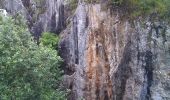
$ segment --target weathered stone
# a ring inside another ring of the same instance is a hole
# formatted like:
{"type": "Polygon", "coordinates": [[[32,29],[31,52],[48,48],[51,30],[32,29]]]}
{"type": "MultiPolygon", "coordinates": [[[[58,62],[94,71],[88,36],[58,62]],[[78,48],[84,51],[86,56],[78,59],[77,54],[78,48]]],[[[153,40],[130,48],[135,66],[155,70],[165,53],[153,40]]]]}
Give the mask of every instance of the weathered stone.
{"type": "Polygon", "coordinates": [[[5,0],[4,3],[5,6],[4,7],[7,11],[8,12],[13,15],[17,14],[18,13],[22,13],[20,14],[24,15],[27,20],[29,28],[31,32],[37,41],[41,35],[41,33],[46,31],[51,32],[58,34],[63,30],[65,26],[64,15],[64,9],[63,0],[42,0],[38,1],[34,0],[5,0]]]}
{"type": "Polygon", "coordinates": [[[121,20],[119,18],[119,13],[113,12],[111,15],[108,10],[103,11],[100,4],[93,4],[89,5],[80,3],[72,20],[72,24],[62,33],[62,38],[60,42],[60,46],[62,55],[67,65],[66,65],[68,69],[75,69],[70,73],[74,73],[73,85],[72,90],[72,96],[71,100],[78,100],[83,98],[86,100],[152,100],[150,99],[159,100],[169,100],[169,92],[168,69],[169,46],[169,42],[168,33],[165,37],[157,36],[161,33],[158,34],[149,21],[146,21],[147,27],[142,27],[142,24],[140,20],[135,21],[130,23],[127,19],[121,20]],[[159,74],[159,70],[160,71],[165,74],[166,78],[159,74]],[[163,65],[165,69],[159,68],[163,65]],[[69,66],[72,65],[76,64],[76,66],[69,66]]]}

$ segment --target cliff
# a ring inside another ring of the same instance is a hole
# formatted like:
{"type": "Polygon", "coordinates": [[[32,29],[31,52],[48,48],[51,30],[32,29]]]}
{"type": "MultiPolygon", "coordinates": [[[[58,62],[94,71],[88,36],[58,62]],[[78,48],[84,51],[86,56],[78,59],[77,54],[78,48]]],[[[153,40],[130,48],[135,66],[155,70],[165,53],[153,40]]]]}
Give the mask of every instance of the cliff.
{"type": "MultiPolygon", "coordinates": [[[[165,36],[160,34],[164,30],[161,28],[152,28],[153,23],[146,21],[137,20],[133,22],[133,23],[126,19],[121,20],[118,13],[115,12],[111,13],[107,11],[102,10],[102,5],[98,4],[85,4],[81,3],[77,8],[71,24],[62,34],[62,38],[60,44],[62,57],[66,60],[67,66],[71,71],[74,75],[73,82],[71,87],[74,99],[80,98],[84,98],[87,100],[152,100],[169,100],[168,91],[169,77],[168,73],[169,65],[168,61],[169,51],[169,32],[167,31],[165,36]]],[[[161,23],[157,23],[157,26],[161,25],[161,23]]]]}
{"type": "Polygon", "coordinates": [[[70,3],[65,0],[47,0],[42,3],[46,8],[41,14],[37,7],[34,8],[34,3],[37,5],[33,0],[15,0],[13,1],[7,0],[3,7],[13,14],[19,11],[23,13],[28,21],[28,26],[37,39],[43,31],[50,31],[60,34],[61,39],[59,46],[60,54],[66,63],[62,66],[65,72],[64,81],[65,87],[71,89],[68,99],[73,100],[78,100],[82,99],[89,100],[169,100],[170,98],[170,35],[170,30],[169,26],[164,24],[164,22],[153,22],[149,20],[140,18],[132,21],[125,17],[121,18],[119,12],[110,10],[112,9],[103,9],[106,7],[105,3],[89,3],[79,2],[74,12],[74,10],[70,8],[70,3]],[[34,15],[37,18],[33,21],[34,15]]]}

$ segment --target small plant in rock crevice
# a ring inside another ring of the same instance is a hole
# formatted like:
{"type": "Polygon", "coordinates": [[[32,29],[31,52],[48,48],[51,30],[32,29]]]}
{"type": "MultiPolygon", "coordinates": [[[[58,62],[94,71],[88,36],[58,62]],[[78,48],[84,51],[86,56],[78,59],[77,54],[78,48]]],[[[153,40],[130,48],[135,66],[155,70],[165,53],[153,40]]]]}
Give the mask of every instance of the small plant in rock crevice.
{"type": "Polygon", "coordinates": [[[59,36],[56,35],[56,34],[48,32],[44,32],[43,34],[42,32],[42,35],[40,39],[40,44],[44,44],[42,45],[55,49],[57,49],[58,44],[59,40],[59,36]]]}

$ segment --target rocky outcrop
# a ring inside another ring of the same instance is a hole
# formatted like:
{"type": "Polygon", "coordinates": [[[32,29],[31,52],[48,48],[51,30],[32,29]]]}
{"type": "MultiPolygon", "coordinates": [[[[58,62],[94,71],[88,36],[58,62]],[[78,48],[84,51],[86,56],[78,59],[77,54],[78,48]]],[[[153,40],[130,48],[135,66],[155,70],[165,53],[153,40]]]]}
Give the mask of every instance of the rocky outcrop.
{"type": "Polygon", "coordinates": [[[2,3],[4,4],[3,8],[7,10],[11,15],[15,16],[19,13],[20,13],[25,16],[26,20],[27,18],[27,23],[31,33],[33,34],[36,40],[39,40],[39,36],[40,37],[42,32],[52,32],[58,34],[63,30],[65,26],[64,17],[64,7],[63,0],[4,0],[2,3]]]}
{"type": "MultiPolygon", "coordinates": [[[[115,12],[110,13],[109,10],[104,11],[100,4],[87,4],[81,3],[77,8],[76,12],[72,20],[72,23],[67,28],[61,35],[62,39],[61,38],[60,45],[61,55],[64,59],[66,63],[66,67],[65,72],[71,75],[72,84],[69,88],[73,91],[72,92],[70,100],[77,100],[81,99],[90,100],[152,100],[167,100],[170,98],[168,94],[169,81],[169,71],[167,70],[169,65],[168,61],[169,53],[169,42],[168,38],[169,32],[166,32],[166,36],[163,32],[165,32],[163,28],[153,28],[154,24],[149,21],[144,20],[140,19],[130,23],[127,19],[120,19],[119,13],[115,12]]],[[[161,25],[159,22],[157,25],[161,25]]]]}

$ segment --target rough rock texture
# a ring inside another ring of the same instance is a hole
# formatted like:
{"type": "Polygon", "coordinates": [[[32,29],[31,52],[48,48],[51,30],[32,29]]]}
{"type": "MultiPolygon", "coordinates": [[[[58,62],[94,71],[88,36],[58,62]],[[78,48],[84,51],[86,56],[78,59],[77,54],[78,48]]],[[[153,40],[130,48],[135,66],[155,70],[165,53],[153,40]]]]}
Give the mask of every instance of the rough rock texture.
{"type": "Polygon", "coordinates": [[[31,33],[33,33],[34,36],[37,41],[41,35],[41,33],[45,31],[49,31],[54,33],[59,34],[65,26],[64,17],[64,9],[63,0],[3,0],[3,2],[1,2],[5,5],[1,7],[5,9],[6,9],[8,13],[9,13],[15,16],[18,13],[22,13],[20,14],[24,15],[27,20],[29,29],[30,29],[31,33]]]}
{"type": "Polygon", "coordinates": [[[76,12],[72,20],[71,25],[68,25],[67,29],[62,32],[61,36],[60,47],[61,55],[64,59],[66,63],[66,72],[70,77],[72,81],[68,86],[72,91],[70,100],[78,100],[82,99],[89,100],[152,100],[170,100],[169,92],[170,94],[169,86],[170,88],[169,75],[169,50],[170,46],[169,41],[169,32],[164,33],[164,29],[159,27],[161,23],[154,24],[148,21],[144,21],[138,20],[130,23],[127,19],[119,20],[119,13],[106,11],[102,10],[101,5],[99,4],[95,4],[89,5],[81,3],[77,8],[76,12]]]}
{"type": "Polygon", "coordinates": [[[0,0],[0,8],[6,9],[8,13],[15,16],[17,12],[23,14],[27,20],[29,28],[37,40],[43,31],[49,31],[61,34],[60,46],[59,47],[61,55],[65,62],[64,68],[65,74],[64,79],[65,87],[71,89],[71,92],[68,99],[71,100],[79,100],[83,99],[88,100],[170,100],[170,28],[167,26],[163,26],[162,22],[153,22],[146,20],[139,19],[132,22],[125,18],[121,20],[118,12],[105,9],[106,8],[105,2],[108,0],[101,0],[101,4],[90,4],[82,3],[83,0],[79,0],[78,6],[73,16],[71,11],[75,10],[68,8],[68,0],[40,0],[37,2],[34,0],[0,0]],[[66,21],[68,24],[64,30],[66,21]],[[70,24],[68,20],[72,19],[70,24]]]}

